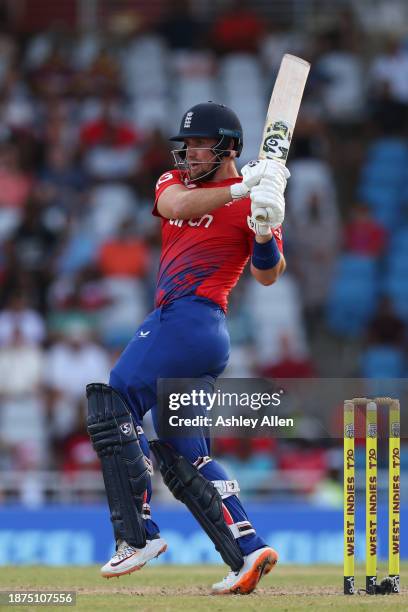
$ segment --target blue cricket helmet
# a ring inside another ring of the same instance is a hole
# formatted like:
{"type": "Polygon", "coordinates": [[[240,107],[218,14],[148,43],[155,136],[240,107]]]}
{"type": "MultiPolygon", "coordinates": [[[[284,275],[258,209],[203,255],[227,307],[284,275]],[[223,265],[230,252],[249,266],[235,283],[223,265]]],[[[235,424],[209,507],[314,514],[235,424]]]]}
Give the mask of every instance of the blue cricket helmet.
{"type": "Polygon", "coordinates": [[[228,149],[230,141],[233,138],[233,148],[237,153],[238,158],[243,148],[243,132],[241,124],[236,114],[229,108],[224,105],[208,101],[210,102],[197,104],[189,109],[183,116],[178,134],[170,138],[171,141],[183,141],[187,138],[220,138],[214,150],[222,155],[222,151],[228,149]]]}

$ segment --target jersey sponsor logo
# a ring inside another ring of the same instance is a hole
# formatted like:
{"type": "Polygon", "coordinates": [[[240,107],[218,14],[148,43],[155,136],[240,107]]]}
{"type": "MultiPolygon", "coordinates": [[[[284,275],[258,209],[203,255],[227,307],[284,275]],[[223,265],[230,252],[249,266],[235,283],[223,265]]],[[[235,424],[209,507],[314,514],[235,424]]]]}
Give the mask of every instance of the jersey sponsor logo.
{"type": "Polygon", "coordinates": [[[204,227],[206,230],[210,226],[213,220],[213,215],[207,214],[197,219],[181,220],[183,219],[170,219],[169,222],[170,225],[174,225],[177,227],[182,227],[183,225],[187,225],[191,227],[204,227]]]}
{"type": "Polygon", "coordinates": [[[204,228],[208,228],[211,224],[213,220],[213,215],[207,214],[200,217],[202,218],[196,219],[192,219],[188,220],[188,225],[192,227],[197,227],[202,225],[204,228]]]}
{"type": "Polygon", "coordinates": [[[159,179],[156,184],[156,191],[160,185],[174,178],[172,173],[170,172],[166,172],[168,173],[164,173],[159,179]]]}

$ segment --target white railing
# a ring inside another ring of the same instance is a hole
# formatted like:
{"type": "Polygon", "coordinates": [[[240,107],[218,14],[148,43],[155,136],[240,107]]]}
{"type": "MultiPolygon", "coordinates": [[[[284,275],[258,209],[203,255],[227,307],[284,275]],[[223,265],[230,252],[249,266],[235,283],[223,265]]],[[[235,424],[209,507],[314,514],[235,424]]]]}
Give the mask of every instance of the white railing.
{"type": "MultiPolygon", "coordinates": [[[[33,472],[9,471],[0,475],[0,504],[16,502],[34,506],[47,502],[54,503],[93,503],[106,500],[102,475],[97,472],[81,472],[73,476],[54,471],[37,471],[33,472]]],[[[263,479],[258,479],[252,488],[241,483],[241,491],[244,496],[259,499],[271,497],[275,500],[289,496],[306,500],[313,492],[313,484],[320,480],[321,473],[313,470],[300,470],[282,471],[276,470],[263,479]]],[[[173,498],[161,479],[160,475],[156,473],[153,478],[154,500],[171,502],[173,498]]],[[[378,486],[380,494],[385,496],[388,482],[386,470],[379,470],[378,479],[378,486]]],[[[357,472],[356,477],[357,490],[364,493],[364,473],[357,472]]],[[[403,478],[401,485],[401,491],[408,490],[408,476],[403,478]]]]}

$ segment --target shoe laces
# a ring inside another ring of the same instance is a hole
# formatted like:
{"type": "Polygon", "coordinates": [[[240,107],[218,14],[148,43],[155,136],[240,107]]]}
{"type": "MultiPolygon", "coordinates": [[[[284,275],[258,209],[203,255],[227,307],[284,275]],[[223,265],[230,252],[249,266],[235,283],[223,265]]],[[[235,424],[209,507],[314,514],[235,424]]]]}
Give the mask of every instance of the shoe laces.
{"type": "Polygon", "coordinates": [[[127,542],[123,540],[118,543],[118,548],[114,556],[118,558],[118,560],[122,560],[122,559],[127,557],[134,553],[136,549],[132,546],[127,543],[127,542]]]}
{"type": "Polygon", "coordinates": [[[239,572],[239,571],[236,572],[232,570],[222,579],[222,583],[226,583],[228,582],[235,577],[238,576],[239,572]]]}

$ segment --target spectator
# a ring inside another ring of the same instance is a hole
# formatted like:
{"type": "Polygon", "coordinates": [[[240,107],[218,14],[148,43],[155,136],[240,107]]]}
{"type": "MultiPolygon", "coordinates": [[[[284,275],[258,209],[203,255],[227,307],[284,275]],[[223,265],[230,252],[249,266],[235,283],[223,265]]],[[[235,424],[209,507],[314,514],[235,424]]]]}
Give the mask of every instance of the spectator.
{"type": "Polygon", "coordinates": [[[370,78],[374,97],[378,99],[388,99],[400,103],[404,105],[408,105],[408,53],[398,36],[392,35],[387,40],[384,52],[374,57],[371,67],[370,74],[370,78]]]}
{"type": "Polygon", "coordinates": [[[25,394],[34,393],[38,390],[41,381],[43,361],[43,356],[41,347],[37,346],[25,338],[22,334],[18,326],[15,326],[6,343],[3,343],[0,349],[0,394],[4,397],[14,397],[21,396],[25,394]]]}
{"type": "Polygon", "coordinates": [[[108,48],[102,48],[97,55],[90,66],[77,76],[75,83],[75,87],[80,95],[98,96],[100,97],[119,94],[119,67],[112,53],[109,52],[108,48]]]}
{"type": "Polygon", "coordinates": [[[149,254],[147,246],[143,239],[137,237],[137,233],[131,219],[125,219],[119,230],[115,236],[102,243],[99,251],[98,262],[101,271],[104,276],[114,276],[134,278],[146,276],[145,275],[149,265],[149,254]]]}
{"type": "Polygon", "coordinates": [[[46,465],[48,446],[46,416],[39,392],[43,374],[44,360],[43,350],[26,338],[16,326],[5,342],[0,347],[0,444],[4,440],[15,463],[14,467],[37,469],[46,465]],[[26,455],[29,448],[31,457],[29,462],[21,462],[22,457],[26,455]]]}
{"type": "Polygon", "coordinates": [[[323,479],[316,483],[314,489],[309,498],[310,502],[317,506],[323,506],[327,508],[341,509],[343,506],[343,488],[340,483],[341,471],[336,468],[331,468],[323,479]]]}
{"type": "Polygon", "coordinates": [[[383,297],[378,306],[377,311],[369,324],[367,331],[367,342],[371,345],[382,345],[398,347],[403,347],[406,339],[406,333],[404,323],[395,312],[391,300],[387,297],[383,297]]]}
{"type": "Polygon", "coordinates": [[[5,76],[4,91],[4,104],[2,110],[2,119],[7,127],[11,129],[14,136],[32,134],[35,121],[35,109],[33,103],[28,97],[24,87],[21,82],[22,76],[16,69],[10,69],[5,76]]]}
{"type": "Polygon", "coordinates": [[[67,214],[76,210],[79,204],[79,196],[84,189],[86,184],[85,177],[81,167],[74,160],[73,152],[65,147],[62,142],[49,147],[46,154],[46,162],[40,174],[41,185],[45,192],[44,195],[47,201],[50,205],[54,206],[67,214]]]}
{"type": "Polygon", "coordinates": [[[221,53],[256,53],[264,36],[265,32],[263,21],[247,0],[233,0],[224,13],[216,20],[211,33],[212,46],[221,53]]]}
{"type": "Polygon", "coordinates": [[[192,49],[201,45],[203,30],[199,22],[196,21],[192,13],[190,0],[173,0],[173,3],[167,5],[167,9],[161,21],[155,29],[163,38],[171,49],[179,50],[180,49],[192,49]]]}
{"type": "Polygon", "coordinates": [[[314,121],[300,125],[303,129],[293,144],[292,160],[289,165],[291,173],[291,178],[288,184],[287,198],[288,202],[288,211],[290,223],[294,222],[305,223],[309,219],[309,229],[312,221],[311,213],[318,213],[317,201],[324,203],[324,210],[321,210],[321,217],[338,227],[338,218],[336,192],[332,169],[322,154],[327,144],[324,137],[324,127],[322,123],[314,121]]]}
{"type": "Polygon", "coordinates": [[[297,486],[298,490],[301,490],[308,494],[312,494],[316,487],[327,474],[328,466],[328,460],[327,451],[320,447],[319,443],[313,443],[307,440],[298,440],[286,446],[279,455],[278,460],[278,466],[284,473],[284,477],[287,482],[297,486]]]}
{"type": "Polygon", "coordinates": [[[307,57],[308,53],[307,48],[307,37],[303,31],[290,29],[287,24],[285,25],[272,21],[267,24],[267,31],[263,40],[262,40],[260,49],[262,60],[267,69],[270,74],[277,74],[282,58],[285,53],[291,53],[301,57],[307,57]]]}
{"type": "Polygon", "coordinates": [[[0,5],[0,85],[2,82],[5,74],[8,68],[16,61],[18,48],[17,47],[17,42],[11,33],[10,12],[5,4],[0,5]]]}
{"type": "Polygon", "coordinates": [[[60,278],[50,289],[48,299],[50,307],[48,321],[49,332],[51,336],[61,334],[74,323],[78,322],[94,333],[98,330],[98,323],[102,308],[108,304],[109,300],[103,287],[99,270],[92,266],[82,268],[77,274],[60,278]]]}
{"type": "Polygon", "coordinates": [[[305,335],[305,331],[297,285],[293,277],[287,271],[274,286],[263,287],[249,279],[247,286],[245,298],[245,305],[252,318],[250,324],[254,337],[254,344],[258,367],[268,367],[280,362],[282,358],[282,351],[283,347],[280,341],[282,334],[286,336],[291,347],[292,355],[296,354],[296,359],[305,359],[308,354],[308,347],[305,335]]]}
{"type": "Polygon", "coordinates": [[[221,438],[217,440],[216,445],[217,452],[222,455],[227,470],[239,480],[241,491],[251,495],[255,495],[267,487],[267,483],[270,478],[272,470],[276,467],[276,459],[274,455],[277,444],[276,439],[268,438],[221,438]]]}
{"type": "Polygon", "coordinates": [[[259,368],[258,372],[261,377],[274,379],[287,378],[307,378],[315,376],[316,372],[311,358],[307,355],[299,354],[290,343],[290,338],[282,334],[280,340],[278,353],[280,358],[276,363],[263,364],[259,368]]]}
{"type": "Polygon", "coordinates": [[[363,109],[364,94],[363,87],[363,64],[360,56],[350,49],[345,48],[344,33],[336,27],[320,35],[320,56],[313,62],[315,75],[322,81],[321,95],[324,109],[330,121],[343,122],[360,120],[363,109]]]}
{"type": "Polygon", "coordinates": [[[383,252],[386,244],[387,233],[381,224],[372,218],[369,207],[362,203],[354,205],[350,213],[350,219],[346,224],[344,230],[344,247],[346,251],[358,255],[366,256],[375,258],[380,256],[383,252]]]}
{"type": "Polygon", "coordinates": [[[16,146],[11,143],[4,143],[0,145],[0,241],[8,237],[18,224],[21,218],[24,206],[32,188],[32,178],[22,169],[19,158],[19,152],[16,146]]]}
{"type": "Polygon", "coordinates": [[[49,162],[49,155],[48,151],[53,147],[62,147],[69,152],[75,149],[77,143],[79,128],[76,122],[75,107],[65,98],[52,98],[45,100],[38,113],[39,117],[42,144],[46,153],[45,158],[46,163],[49,162]]]}
{"type": "Polygon", "coordinates": [[[52,277],[54,261],[57,246],[58,232],[47,225],[44,216],[44,208],[38,194],[34,194],[28,201],[21,221],[8,241],[6,253],[7,257],[6,264],[6,287],[17,287],[18,277],[15,272],[20,269],[29,273],[37,291],[38,306],[42,312],[46,307],[46,294],[49,283],[52,277]]]}
{"type": "MultiPolygon", "coordinates": [[[[125,220],[136,217],[138,208],[138,201],[135,192],[127,185],[122,181],[118,180],[114,182],[108,182],[94,186],[89,193],[88,204],[85,214],[84,224],[85,228],[80,225],[75,228],[77,235],[82,233],[84,229],[97,248],[99,243],[109,237],[113,237],[119,230],[125,220]]],[[[103,162],[104,164],[103,173],[109,172],[121,172],[130,173],[133,168],[133,161],[129,160],[119,159],[113,161],[115,156],[112,151],[113,157],[110,159],[110,152],[103,162]],[[112,160],[114,165],[109,170],[105,162],[109,165],[112,160]]],[[[98,170],[102,170],[101,166],[98,170]]]]}
{"type": "Polygon", "coordinates": [[[57,97],[69,95],[73,92],[74,78],[74,72],[67,59],[61,46],[56,43],[50,54],[40,66],[32,71],[31,78],[31,83],[34,90],[39,96],[44,98],[56,96],[57,97]]]}
{"type": "Polygon", "coordinates": [[[128,180],[137,165],[140,153],[138,149],[143,139],[141,132],[137,131],[129,122],[125,120],[117,99],[108,95],[103,101],[102,109],[99,117],[84,124],[80,132],[80,142],[84,155],[84,166],[93,180],[128,180]]]}
{"type": "MultiPolygon", "coordinates": [[[[318,320],[326,302],[338,249],[339,235],[339,221],[336,209],[325,200],[323,190],[316,192],[311,191],[313,185],[310,185],[309,198],[304,200],[302,214],[289,212],[288,217],[288,230],[291,249],[291,261],[300,287],[305,314],[309,323],[318,320]]],[[[295,182],[298,177],[295,170],[295,182]]]]}
{"type": "Polygon", "coordinates": [[[58,283],[61,277],[63,284],[67,276],[74,274],[80,270],[93,264],[99,241],[97,236],[89,231],[85,224],[81,223],[82,219],[79,215],[71,214],[67,220],[67,224],[59,245],[56,263],[56,276],[54,280],[58,283]]]}
{"type": "Polygon", "coordinates": [[[100,461],[92,447],[86,427],[87,416],[86,399],[79,399],[74,409],[76,416],[73,428],[66,437],[55,439],[55,454],[57,461],[63,472],[68,478],[72,480],[76,478],[81,472],[86,471],[100,472],[100,461]]]}
{"type": "Polygon", "coordinates": [[[66,324],[59,341],[48,350],[46,356],[46,365],[44,375],[44,382],[47,392],[48,405],[54,435],[63,436],[73,429],[76,418],[75,407],[78,401],[84,394],[86,384],[91,381],[107,382],[110,369],[109,357],[106,351],[92,340],[89,328],[83,321],[73,320],[66,324]]]}
{"type": "Polygon", "coordinates": [[[80,138],[81,146],[86,150],[92,147],[102,146],[107,144],[120,150],[131,147],[140,142],[141,136],[134,128],[120,116],[120,112],[118,106],[118,101],[109,96],[104,99],[100,115],[97,119],[85,123],[82,128],[80,134],[80,138]]]}
{"type": "Polygon", "coordinates": [[[150,193],[150,197],[153,192],[157,177],[169,169],[170,150],[169,145],[167,140],[159,129],[155,129],[147,136],[138,165],[135,183],[135,186],[138,192],[150,193]]]}
{"type": "Polygon", "coordinates": [[[4,309],[0,313],[0,346],[8,345],[17,332],[25,345],[39,345],[45,340],[46,331],[44,321],[40,314],[35,310],[28,307],[26,296],[21,291],[10,295],[8,300],[5,305],[4,309]]]}

